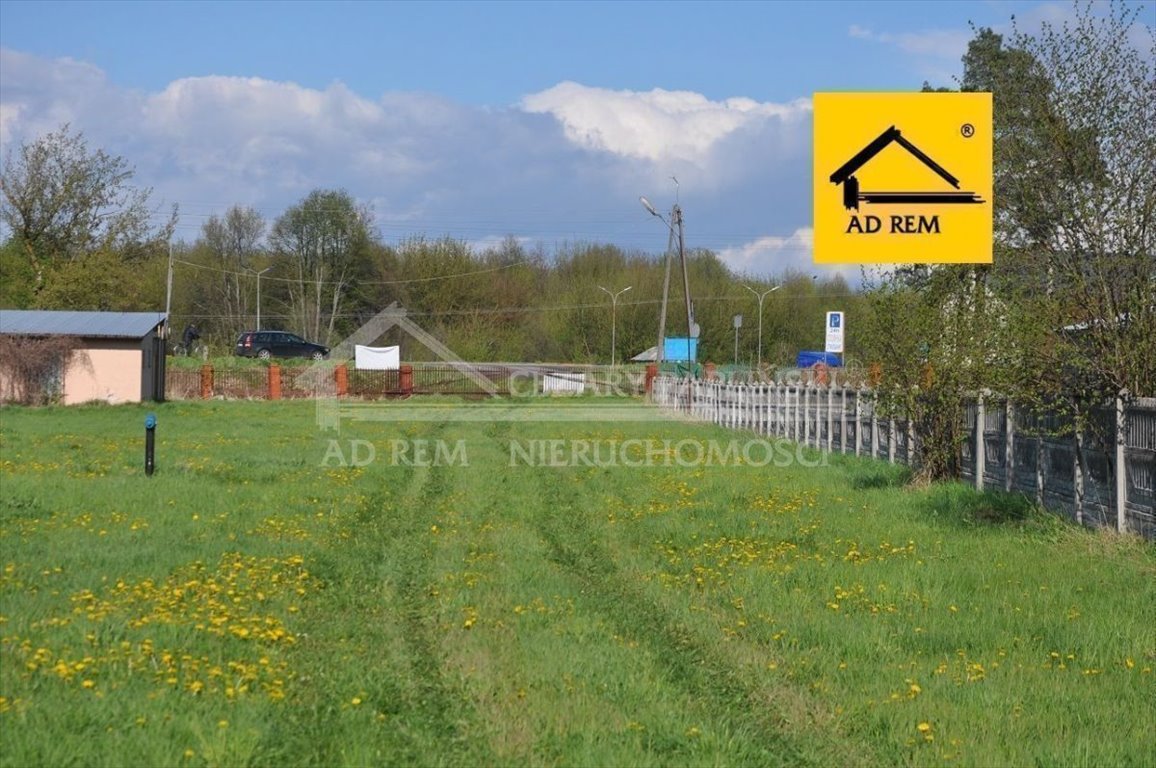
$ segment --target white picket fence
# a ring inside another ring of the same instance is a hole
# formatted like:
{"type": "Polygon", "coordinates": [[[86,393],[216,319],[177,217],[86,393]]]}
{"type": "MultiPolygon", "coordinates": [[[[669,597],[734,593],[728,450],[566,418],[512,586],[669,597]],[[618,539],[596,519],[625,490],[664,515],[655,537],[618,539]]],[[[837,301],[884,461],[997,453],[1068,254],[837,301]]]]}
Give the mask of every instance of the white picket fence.
{"type": "MultiPolygon", "coordinates": [[[[1061,425],[1058,417],[1032,418],[1019,414],[1011,403],[987,395],[966,406],[962,415],[968,437],[960,447],[962,474],[980,489],[999,489],[1031,495],[1037,502],[1086,526],[1113,528],[1156,539],[1156,398],[1139,398],[1092,414],[1096,428],[1078,436],[1056,437],[1061,425]]],[[[870,390],[831,385],[724,382],[720,380],[691,380],[660,376],[653,382],[652,397],[657,404],[721,426],[789,439],[819,450],[871,457],[915,466],[920,448],[911,424],[882,415],[870,390]]]]}

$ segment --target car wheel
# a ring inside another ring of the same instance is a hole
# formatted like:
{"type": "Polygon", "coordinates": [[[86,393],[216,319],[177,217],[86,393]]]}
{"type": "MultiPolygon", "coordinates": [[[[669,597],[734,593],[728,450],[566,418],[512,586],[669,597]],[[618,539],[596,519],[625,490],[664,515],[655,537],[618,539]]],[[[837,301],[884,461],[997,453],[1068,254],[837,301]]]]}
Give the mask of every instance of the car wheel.
{"type": "Polygon", "coordinates": [[[314,351],[311,356],[313,361],[320,361],[324,359],[324,354],[319,351],[314,351]]]}
{"type": "Polygon", "coordinates": [[[271,357],[271,352],[267,349],[263,349],[257,352],[257,357],[262,360],[269,360],[271,357]]]}

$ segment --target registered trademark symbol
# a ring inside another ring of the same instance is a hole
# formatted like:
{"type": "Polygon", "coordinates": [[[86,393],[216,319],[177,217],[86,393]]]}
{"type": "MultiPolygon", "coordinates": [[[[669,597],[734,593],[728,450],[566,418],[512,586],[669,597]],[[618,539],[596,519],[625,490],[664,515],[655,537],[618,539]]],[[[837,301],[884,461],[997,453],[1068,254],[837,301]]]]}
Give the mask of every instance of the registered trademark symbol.
{"type": "Polygon", "coordinates": [[[961,135],[965,138],[970,138],[975,134],[975,129],[973,125],[969,123],[965,123],[961,126],[960,131],[961,135]]]}

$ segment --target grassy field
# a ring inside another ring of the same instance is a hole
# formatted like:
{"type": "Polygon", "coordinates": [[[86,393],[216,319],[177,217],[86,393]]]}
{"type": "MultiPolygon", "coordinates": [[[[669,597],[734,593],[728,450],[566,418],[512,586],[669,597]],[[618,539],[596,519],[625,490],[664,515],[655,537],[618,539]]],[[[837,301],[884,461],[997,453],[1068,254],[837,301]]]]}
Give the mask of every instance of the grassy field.
{"type": "Polygon", "coordinates": [[[0,410],[0,765],[708,765],[1153,765],[1156,734],[1156,547],[1130,539],[1079,531],[1008,498],[978,496],[962,486],[905,489],[900,471],[879,463],[834,457],[828,466],[537,466],[511,461],[511,449],[537,439],[729,441],[735,434],[683,423],[345,423],[337,444],[316,429],[310,403],[208,402],[159,406],[157,474],[144,477],[142,406],[0,410]]]}

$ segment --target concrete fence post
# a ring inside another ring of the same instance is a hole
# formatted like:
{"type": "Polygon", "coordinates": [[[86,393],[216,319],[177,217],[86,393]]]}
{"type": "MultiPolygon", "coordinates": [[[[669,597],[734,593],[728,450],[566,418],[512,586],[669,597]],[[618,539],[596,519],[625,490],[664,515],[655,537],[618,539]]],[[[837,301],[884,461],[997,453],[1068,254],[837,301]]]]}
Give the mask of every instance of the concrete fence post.
{"type": "Polygon", "coordinates": [[[826,449],[829,454],[832,450],[833,446],[833,417],[834,395],[834,383],[833,379],[827,384],[827,416],[826,449]]]}
{"type": "Polygon", "coordinates": [[[1084,522],[1083,510],[1084,506],[1084,480],[1082,464],[1083,446],[1083,436],[1081,427],[1077,418],[1074,438],[1073,463],[1074,493],[1074,513],[1077,524],[1082,526],[1084,522]]]}
{"type": "Polygon", "coordinates": [[[792,433],[793,418],[792,403],[792,387],[788,384],[784,384],[781,397],[782,401],[782,412],[781,433],[783,437],[790,438],[792,433]]]}
{"type": "Polygon", "coordinates": [[[847,388],[845,384],[841,390],[840,432],[840,454],[847,454],[847,388]]]}
{"type": "Polygon", "coordinates": [[[1122,390],[1115,400],[1115,500],[1117,531],[1123,534],[1127,529],[1126,511],[1127,495],[1127,479],[1126,448],[1128,437],[1128,428],[1127,417],[1124,405],[1127,392],[1122,390]]]}
{"type": "Polygon", "coordinates": [[[975,470],[975,486],[977,490],[982,492],[984,488],[984,477],[986,464],[985,423],[985,413],[984,398],[981,393],[977,400],[977,405],[975,435],[976,447],[974,452],[975,470]]]}
{"type": "Polygon", "coordinates": [[[1005,451],[1005,492],[1011,492],[1014,486],[1015,462],[1015,449],[1014,445],[1015,437],[1014,414],[1014,407],[1010,399],[1005,404],[1005,430],[1006,434],[1005,451]]]}
{"type": "Polygon", "coordinates": [[[1042,507],[1044,504],[1044,494],[1046,481],[1045,476],[1045,463],[1047,456],[1045,452],[1045,442],[1043,433],[1037,417],[1036,424],[1036,504],[1042,507]]]}
{"type": "Polygon", "coordinates": [[[878,458],[879,442],[878,403],[878,398],[876,393],[872,391],[871,440],[871,458],[878,458]]]}
{"type": "Polygon", "coordinates": [[[855,432],[855,448],[854,452],[857,457],[861,454],[862,435],[861,434],[862,427],[861,408],[861,402],[863,394],[863,390],[861,386],[855,390],[855,406],[854,410],[855,432]]]}
{"type": "Polygon", "coordinates": [[[894,465],[896,457],[896,432],[894,414],[888,416],[888,462],[894,465]]]}
{"type": "Polygon", "coordinates": [[[906,421],[907,431],[906,454],[905,460],[908,466],[914,468],[916,465],[916,444],[915,423],[910,412],[906,421]]]}
{"type": "Polygon", "coordinates": [[[810,445],[811,422],[810,413],[810,388],[809,384],[803,391],[803,445],[810,445]]]}

